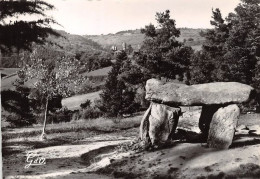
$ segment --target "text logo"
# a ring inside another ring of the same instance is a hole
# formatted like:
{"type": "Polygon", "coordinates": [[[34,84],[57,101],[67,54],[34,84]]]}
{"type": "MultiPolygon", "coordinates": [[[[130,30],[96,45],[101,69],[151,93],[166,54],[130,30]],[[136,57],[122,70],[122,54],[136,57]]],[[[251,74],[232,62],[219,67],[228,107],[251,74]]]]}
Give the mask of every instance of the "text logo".
{"type": "Polygon", "coordinates": [[[26,159],[26,163],[25,167],[27,170],[30,166],[34,166],[45,165],[46,163],[46,159],[43,157],[37,154],[35,154],[31,152],[27,152],[26,159]]]}

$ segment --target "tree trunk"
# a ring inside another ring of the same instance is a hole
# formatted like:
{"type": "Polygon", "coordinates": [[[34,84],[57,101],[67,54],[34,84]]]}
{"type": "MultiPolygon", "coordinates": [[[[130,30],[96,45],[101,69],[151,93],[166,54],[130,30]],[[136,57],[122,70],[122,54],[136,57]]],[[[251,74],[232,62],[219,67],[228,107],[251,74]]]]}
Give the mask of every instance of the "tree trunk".
{"type": "Polygon", "coordinates": [[[44,118],[44,123],[41,137],[41,140],[45,140],[46,138],[46,133],[45,132],[47,120],[48,108],[48,97],[47,97],[45,109],[44,118]]]}

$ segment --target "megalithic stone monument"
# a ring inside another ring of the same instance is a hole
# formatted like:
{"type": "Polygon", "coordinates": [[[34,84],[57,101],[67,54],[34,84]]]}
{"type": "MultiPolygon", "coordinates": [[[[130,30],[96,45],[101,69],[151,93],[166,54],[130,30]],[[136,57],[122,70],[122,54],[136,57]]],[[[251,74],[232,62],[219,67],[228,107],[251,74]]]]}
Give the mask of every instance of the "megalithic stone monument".
{"type": "Polygon", "coordinates": [[[207,142],[209,146],[215,148],[226,149],[231,145],[240,112],[237,104],[246,103],[255,97],[255,90],[251,86],[236,82],[218,82],[194,85],[189,86],[184,84],[180,84],[172,82],[166,83],[156,79],[149,79],[146,84],[146,99],[152,102],[150,106],[141,122],[140,136],[142,140],[149,141],[153,145],[161,145],[171,138],[177,126],[179,116],[181,113],[180,106],[202,106],[202,110],[199,125],[201,131],[207,138],[207,142]],[[172,126],[169,121],[174,121],[172,126]]]}

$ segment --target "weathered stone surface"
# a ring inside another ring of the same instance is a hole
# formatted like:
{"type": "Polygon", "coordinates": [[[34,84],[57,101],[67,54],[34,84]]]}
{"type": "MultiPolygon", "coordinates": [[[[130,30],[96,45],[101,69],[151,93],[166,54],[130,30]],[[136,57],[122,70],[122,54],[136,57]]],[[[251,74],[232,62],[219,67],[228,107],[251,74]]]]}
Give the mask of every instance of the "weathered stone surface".
{"type": "Polygon", "coordinates": [[[147,100],[172,106],[178,106],[205,105],[220,104],[224,105],[225,104],[240,103],[249,101],[252,94],[254,90],[251,86],[236,82],[219,82],[202,84],[187,86],[189,85],[174,83],[164,83],[159,80],[153,79],[149,79],[146,84],[146,98],[147,100]]]}
{"type": "Polygon", "coordinates": [[[142,120],[140,128],[140,134],[141,140],[145,141],[147,145],[150,141],[152,145],[154,145],[159,146],[166,143],[168,140],[172,138],[178,123],[178,120],[181,113],[181,109],[179,108],[175,108],[160,104],[152,103],[146,112],[142,120]]]}
{"type": "Polygon", "coordinates": [[[210,126],[207,143],[208,143],[209,147],[223,149],[227,149],[231,145],[234,135],[235,130],[237,123],[238,117],[240,113],[240,111],[237,105],[236,104],[232,104],[225,107],[221,108],[218,109],[213,116],[210,126]]]}
{"type": "Polygon", "coordinates": [[[151,113],[152,104],[151,103],[149,107],[146,111],[141,121],[140,128],[140,138],[143,142],[146,149],[147,148],[151,145],[151,141],[149,135],[149,117],[151,113]]]}
{"type": "Polygon", "coordinates": [[[186,131],[193,133],[195,133],[199,134],[201,131],[198,124],[199,124],[199,119],[201,115],[201,111],[202,107],[198,106],[186,107],[180,106],[182,115],[179,118],[179,120],[177,128],[178,129],[186,131]]]}
{"type": "Polygon", "coordinates": [[[243,135],[247,135],[249,132],[249,128],[248,130],[247,126],[243,125],[240,125],[236,127],[235,131],[235,135],[238,135],[236,134],[241,135],[242,134],[243,135]]]}

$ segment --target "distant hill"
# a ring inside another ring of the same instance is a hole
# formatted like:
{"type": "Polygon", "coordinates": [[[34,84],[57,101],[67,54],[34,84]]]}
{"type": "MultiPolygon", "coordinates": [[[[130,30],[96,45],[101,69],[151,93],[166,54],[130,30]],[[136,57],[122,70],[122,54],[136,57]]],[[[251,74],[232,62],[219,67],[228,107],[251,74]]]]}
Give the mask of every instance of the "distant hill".
{"type": "Polygon", "coordinates": [[[55,43],[56,43],[60,46],[61,46],[63,50],[70,53],[75,54],[79,52],[92,51],[103,51],[105,50],[101,45],[94,41],[90,39],[80,35],[71,34],[64,31],[59,31],[61,30],[57,31],[64,37],[54,38],[51,36],[50,38],[48,39],[55,43]]]}
{"type": "Polygon", "coordinates": [[[131,45],[134,49],[138,49],[138,45],[141,45],[144,39],[144,35],[142,34],[141,34],[140,30],[131,30],[127,31],[121,31],[115,34],[101,35],[90,35],[92,36],[87,35],[83,36],[94,41],[102,45],[103,48],[109,49],[114,45],[118,47],[118,49],[122,49],[122,46],[123,42],[124,42],[131,45]]]}
{"type": "MultiPolygon", "coordinates": [[[[51,48],[54,50],[62,52],[66,54],[75,55],[79,53],[85,52],[88,51],[105,51],[105,49],[99,44],[90,39],[87,38],[80,35],[76,35],[67,33],[68,32],[58,30],[62,37],[58,37],[52,36],[48,37],[48,40],[52,42],[53,46],[51,48]]],[[[9,68],[14,68],[18,67],[19,57],[18,59],[17,54],[13,53],[11,54],[5,54],[7,55],[2,54],[3,56],[0,64],[1,66],[0,67],[9,68]]]]}
{"type": "MultiPolygon", "coordinates": [[[[102,35],[84,35],[84,36],[72,34],[59,30],[58,31],[63,37],[58,37],[51,36],[47,39],[51,41],[55,44],[52,48],[58,51],[61,51],[67,54],[71,54],[75,55],[83,52],[104,51],[108,51],[114,44],[119,50],[122,49],[122,44],[125,43],[132,46],[134,49],[138,49],[141,46],[144,39],[144,34],[140,33],[140,29],[133,30],[121,31],[114,34],[102,35]]],[[[178,40],[182,42],[196,50],[200,50],[201,46],[205,39],[199,35],[201,31],[205,31],[207,29],[202,29],[180,28],[181,34],[178,40]]],[[[2,60],[2,65],[0,62],[1,67],[9,68],[13,68],[18,67],[18,63],[19,59],[16,54],[11,54],[7,55],[3,55],[2,60]]]]}
{"type": "MultiPolygon", "coordinates": [[[[114,34],[102,35],[85,35],[83,36],[94,41],[102,45],[103,48],[110,49],[113,45],[117,46],[118,49],[122,49],[122,44],[125,43],[129,45],[130,44],[134,49],[138,49],[138,48],[142,43],[144,39],[144,34],[141,33],[140,29],[135,29],[137,30],[133,30],[121,31],[114,34]]],[[[176,39],[182,42],[185,42],[185,44],[192,47],[196,50],[200,50],[201,46],[205,39],[204,38],[200,36],[200,32],[207,30],[205,29],[196,29],[186,28],[182,28],[180,29],[181,33],[180,37],[176,39]]]]}

